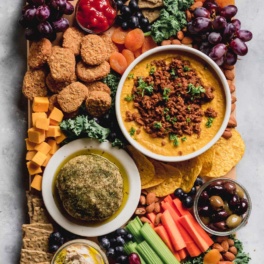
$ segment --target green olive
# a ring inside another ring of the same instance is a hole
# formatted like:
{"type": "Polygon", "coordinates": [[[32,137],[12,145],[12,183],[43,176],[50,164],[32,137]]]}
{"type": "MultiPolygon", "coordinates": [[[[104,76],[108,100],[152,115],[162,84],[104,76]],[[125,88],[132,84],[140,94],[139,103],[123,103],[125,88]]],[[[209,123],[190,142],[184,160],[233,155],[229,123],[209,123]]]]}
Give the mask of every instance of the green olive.
{"type": "Polygon", "coordinates": [[[242,217],[235,214],[233,214],[229,216],[226,221],[227,226],[232,229],[237,227],[238,226],[239,226],[242,221],[242,217]]]}
{"type": "Polygon", "coordinates": [[[211,196],[209,199],[211,205],[214,209],[218,209],[223,207],[224,205],[224,203],[221,197],[219,196],[211,196]]]}
{"type": "Polygon", "coordinates": [[[225,201],[223,207],[223,209],[228,213],[226,214],[231,215],[233,212],[230,210],[229,205],[227,201],[225,201]]]}
{"type": "Polygon", "coordinates": [[[200,216],[201,221],[206,225],[208,225],[210,223],[210,219],[211,218],[207,217],[200,216]]]}
{"type": "Polygon", "coordinates": [[[243,190],[240,186],[236,185],[236,193],[239,197],[240,198],[244,198],[244,194],[245,195],[243,190]]]}

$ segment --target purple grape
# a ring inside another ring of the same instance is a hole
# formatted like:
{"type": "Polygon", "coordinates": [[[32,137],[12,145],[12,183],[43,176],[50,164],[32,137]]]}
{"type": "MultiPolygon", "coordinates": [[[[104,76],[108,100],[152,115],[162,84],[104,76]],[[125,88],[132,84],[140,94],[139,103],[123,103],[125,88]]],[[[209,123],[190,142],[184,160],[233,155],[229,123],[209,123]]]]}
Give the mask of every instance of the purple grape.
{"type": "Polygon", "coordinates": [[[251,32],[247,30],[239,30],[237,33],[237,37],[241,39],[242,41],[246,42],[251,40],[253,36],[252,32],[251,32]]]}
{"type": "Polygon", "coordinates": [[[217,32],[211,32],[208,37],[208,41],[212,44],[216,44],[221,42],[222,38],[221,34],[217,32]]]}
{"type": "Polygon", "coordinates": [[[247,46],[240,38],[236,38],[234,39],[230,42],[230,46],[233,51],[238,55],[243,56],[247,54],[248,50],[247,46]]]}
{"type": "Polygon", "coordinates": [[[236,19],[234,19],[230,22],[235,26],[236,30],[236,31],[240,30],[241,24],[240,20],[236,19]]]}
{"type": "Polygon", "coordinates": [[[197,33],[208,31],[210,29],[211,25],[211,20],[207,18],[202,17],[198,17],[193,20],[192,24],[194,31],[199,32],[197,33]]]}
{"type": "Polygon", "coordinates": [[[36,11],[36,18],[41,22],[42,22],[48,19],[50,15],[50,10],[48,6],[46,5],[41,5],[43,6],[39,6],[36,11]]]}
{"type": "Polygon", "coordinates": [[[229,49],[226,53],[225,57],[224,62],[229,65],[235,65],[235,64],[237,61],[237,54],[236,54],[231,50],[229,49]]]}
{"type": "Polygon", "coordinates": [[[217,30],[225,28],[227,26],[227,22],[225,18],[221,16],[216,16],[214,20],[213,19],[212,24],[213,28],[217,30]]]}
{"type": "Polygon", "coordinates": [[[32,4],[33,4],[37,6],[44,5],[45,4],[45,0],[31,0],[32,4]]]}
{"type": "Polygon", "coordinates": [[[60,19],[63,15],[62,11],[54,10],[51,9],[51,13],[49,19],[49,21],[53,22],[51,21],[56,21],[60,19]]]}
{"type": "Polygon", "coordinates": [[[70,15],[73,14],[74,10],[74,7],[70,2],[66,1],[66,5],[64,11],[63,9],[63,13],[66,15],[70,15]]]}
{"type": "Polygon", "coordinates": [[[193,22],[188,22],[187,27],[189,33],[193,35],[196,35],[197,33],[194,29],[192,23],[193,22]]]}
{"type": "Polygon", "coordinates": [[[199,50],[207,55],[209,55],[211,48],[211,46],[209,42],[202,42],[200,46],[199,45],[199,50]]]}
{"type": "Polygon", "coordinates": [[[236,6],[234,5],[228,5],[224,7],[220,10],[220,15],[226,18],[226,19],[230,19],[235,16],[238,10],[236,6]]]}
{"type": "Polygon", "coordinates": [[[69,21],[65,18],[61,18],[61,19],[52,23],[52,25],[55,31],[58,32],[64,32],[69,26],[69,21]]]}
{"type": "Polygon", "coordinates": [[[29,4],[25,5],[22,9],[22,13],[23,15],[26,11],[26,10],[34,8],[33,7],[33,6],[29,4]]]}
{"type": "Polygon", "coordinates": [[[207,9],[203,7],[198,7],[200,8],[196,8],[193,13],[194,17],[201,17],[210,18],[210,13],[207,9]]]}
{"type": "Polygon", "coordinates": [[[224,57],[219,58],[221,59],[214,60],[217,65],[219,66],[223,65],[224,61],[224,57]]]}
{"type": "Polygon", "coordinates": [[[209,57],[216,61],[217,60],[221,59],[224,55],[226,53],[227,49],[226,45],[222,43],[220,43],[214,46],[209,54],[209,57]]]}
{"type": "Polygon", "coordinates": [[[219,6],[215,3],[207,1],[206,1],[203,6],[205,8],[211,13],[209,14],[217,14],[219,10],[219,6]]]}
{"type": "Polygon", "coordinates": [[[54,8],[56,10],[63,11],[65,9],[66,5],[66,0],[52,0],[51,3],[52,8],[54,8]]]}
{"type": "Polygon", "coordinates": [[[235,26],[231,23],[228,23],[226,27],[224,29],[223,34],[223,38],[226,40],[231,40],[233,37],[236,30],[235,26]]]}
{"type": "Polygon", "coordinates": [[[24,19],[27,21],[33,21],[35,19],[36,15],[36,10],[38,10],[34,7],[30,7],[32,8],[28,8],[27,11],[26,9],[23,15],[24,19]]]}
{"type": "Polygon", "coordinates": [[[39,33],[36,29],[32,28],[26,28],[25,31],[25,38],[28,40],[32,41],[36,41],[40,39],[41,37],[39,33]]]}
{"type": "Polygon", "coordinates": [[[25,28],[30,27],[30,23],[31,25],[30,21],[27,21],[24,16],[21,16],[19,20],[19,24],[23,27],[25,28]]]}
{"type": "Polygon", "coordinates": [[[44,21],[46,22],[41,22],[37,27],[38,30],[41,35],[45,36],[50,35],[53,31],[53,29],[51,25],[48,21],[44,21]]]}

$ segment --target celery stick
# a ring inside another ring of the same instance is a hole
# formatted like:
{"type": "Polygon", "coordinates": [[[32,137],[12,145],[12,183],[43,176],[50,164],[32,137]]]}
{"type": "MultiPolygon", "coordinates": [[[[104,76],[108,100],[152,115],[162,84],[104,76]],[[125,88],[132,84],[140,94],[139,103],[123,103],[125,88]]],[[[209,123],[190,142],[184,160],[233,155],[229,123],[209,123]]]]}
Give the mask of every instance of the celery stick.
{"type": "Polygon", "coordinates": [[[141,229],[140,228],[140,233],[157,254],[162,260],[164,264],[180,264],[180,263],[175,257],[170,250],[166,245],[151,227],[148,223],[145,223],[141,229]]]}
{"type": "Polygon", "coordinates": [[[128,255],[132,253],[137,253],[141,261],[141,264],[147,264],[144,260],[142,256],[136,248],[138,244],[135,242],[131,242],[130,240],[130,242],[125,244],[124,246],[124,250],[127,254],[128,255]]]}
{"type": "Polygon", "coordinates": [[[144,241],[140,243],[136,246],[136,248],[142,257],[143,255],[143,257],[147,264],[163,264],[162,260],[159,257],[146,241],[144,241]]]}
{"type": "Polygon", "coordinates": [[[129,222],[126,226],[125,228],[133,235],[134,239],[137,243],[141,243],[139,242],[143,241],[143,238],[141,234],[140,235],[140,230],[143,225],[142,224],[142,223],[138,217],[136,217],[136,218],[130,221],[129,222]]]}

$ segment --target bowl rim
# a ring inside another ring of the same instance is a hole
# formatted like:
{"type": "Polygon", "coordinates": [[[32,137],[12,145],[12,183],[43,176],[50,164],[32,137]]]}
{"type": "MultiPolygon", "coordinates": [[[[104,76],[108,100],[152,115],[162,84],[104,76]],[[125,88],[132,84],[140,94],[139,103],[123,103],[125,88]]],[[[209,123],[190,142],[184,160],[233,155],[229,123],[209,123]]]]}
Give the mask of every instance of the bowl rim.
{"type": "Polygon", "coordinates": [[[130,155],[125,150],[114,147],[112,147],[110,142],[106,141],[101,143],[94,139],[86,138],[82,138],[73,141],[63,146],[53,155],[44,171],[42,183],[42,194],[44,203],[51,217],[61,226],[65,229],[73,233],[81,236],[92,237],[100,236],[112,232],[126,223],[132,216],[137,206],[141,191],[141,184],[139,172],[136,165],[130,155]],[[62,213],[57,206],[54,199],[52,190],[53,188],[53,181],[59,167],[69,156],[84,150],[89,150],[94,149],[102,151],[102,153],[107,152],[121,163],[127,175],[129,184],[129,194],[126,203],[121,211],[112,220],[100,225],[93,226],[81,225],[73,222],[62,213]]]}
{"type": "Polygon", "coordinates": [[[200,155],[213,146],[222,135],[226,129],[231,112],[231,96],[229,86],[224,74],[218,65],[209,57],[200,51],[195,49],[188,46],[169,45],[167,46],[159,46],[145,52],[138,57],[131,63],[123,74],[119,83],[116,94],[115,103],[115,107],[117,120],[120,128],[123,134],[130,144],[132,145],[145,155],[154,159],[165,162],[178,162],[188,160],[200,155]],[[146,58],[154,54],[163,52],[166,51],[173,51],[186,52],[194,55],[198,57],[210,65],[215,72],[219,78],[222,84],[225,96],[226,102],[225,106],[226,108],[224,118],[221,126],[218,131],[212,139],[206,145],[199,149],[189,154],[180,156],[167,156],[159,154],[154,153],[149,150],[141,145],[129,135],[128,131],[125,129],[120,111],[120,100],[122,88],[125,81],[128,75],[133,68],[140,62],[146,58]]]}
{"type": "Polygon", "coordinates": [[[194,202],[193,209],[194,215],[197,221],[201,226],[204,230],[213,235],[220,236],[226,236],[230,235],[234,233],[247,224],[248,219],[251,213],[252,207],[252,202],[249,194],[245,187],[240,183],[233,179],[225,177],[219,177],[210,180],[202,185],[198,190],[195,197],[194,202]],[[228,181],[233,183],[239,186],[244,192],[246,200],[247,198],[248,204],[248,209],[246,213],[244,215],[242,222],[235,228],[231,229],[227,231],[217,231],[210,228],[205,225],[201,220],[198,211],[198,202],[200,195],[210,184],[219,180],[228,181]]]}

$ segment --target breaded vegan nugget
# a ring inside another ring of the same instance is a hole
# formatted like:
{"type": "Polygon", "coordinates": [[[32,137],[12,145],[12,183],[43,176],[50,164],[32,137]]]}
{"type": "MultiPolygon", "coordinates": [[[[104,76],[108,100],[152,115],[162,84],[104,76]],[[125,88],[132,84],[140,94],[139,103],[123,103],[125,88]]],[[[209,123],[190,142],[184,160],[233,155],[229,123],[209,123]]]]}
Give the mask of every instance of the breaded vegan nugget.
{"type": "Polygon", "coordinates": [[[52,45],[50,41],[51,40],[45,39],[47,38],[42,38],[42,39],[36,42],[32,42],[32,43],[29,49],[28,64],[31,69],[37,69],[42,67],[47,61],[51,54],[52,45]]]}
{"type": "Polygon", "coordinates": [[[108,93],[109,95],[111,94],[111,90],[105,83],[98,81],[94,82],[85,84],[88,89],[88,93],[92,92],[93,91],[102,91],[108,93]]]}
{"type": "Polygon", "coordinates": [[[35,96],[36,97],[42,97],[46,96],[48,91],[46,85],[45,81],[46,75],[46,71],[42,69],[37,69],[39,70],[28,70],[25,75],[23,80],[23,84],[22,91],[26,98],[30,99],[28,100],[33,100],[35,96]]]}
{"type": "Polygon", "coordinates": [[[95,117],[99,117],[106,113],[110,108],[111,106],[111,96],[107,93],[103,91],[93,91],[89,93],[85,103],[87,112],[92,116],[95,117]]]}
{"type": "Polygon", "coordinates": [[[81,44],[81,48],[80,52],[82,59],[86,64],[91,65],[98,65],[100,64],[107,59],[107,51],[105,43],[102,39],[102,38],[97,35],[91,34],[89,34],[82,38],[81,44]]]}
{"type": "Polygon", "coordinates": [[[87,87],[83,84],[79,82],[74,82],[72,83],[66,87],[58,94],[57,99],[58,102],[62,111],[66,113],[70,113],[74,112],[79,109],[79,108],[84,101],[86,99],[88,95],[88,91],[87,87]]]}
{"type": "Polygon", "coordinates": [[[81,61],[77,63],[76,73],[78,78],[83,81],[86,82],[93,82],[101,79],[105,77],[110,71],[110,64],[106,61],[105,61],[101,64],[97,66],[89,66],[84,63],[81,61]]]}
{"type": "Polygon", "coordinates": [[[86,35],[76,27],[70,27],[64,32],[63,36],[62,47],[67,48],[68,48],[73,51],[73,52],[75,55],[79,55],[80,53],[81,42],[83,37],[86,35]]]}
{"type": "Polygon", "coordinates": [[[50,73],[47,75],[46,79],[46,83],[49,90],[54,93],[58,93],[62,90],[67,86],[73,82],[75,82],[77,79],[77,75],[76,77],[75,71],[74,73],[69,81],[63,82],[58,82],[53,79],[50,73]]]}
{"type": "Polygon", "coordinates": [[[48,64],[50,68],[51,75],[54,80],[58,82],[63,82],[70,81],[75,71],[75,67],[76,63],[74,54],[70,49],[57,46],[53,46],[52,49],[51,55],[48,60],[48,64]]]}
{"type": "Polygon", "coordinates": [[[101,36],[101,37],[105,43],[106,45],[107,55],[106,60],[109,61],[109,59],[112,53],[116,51],[118,52],[118,48],[114,42],[112,41],[111,37],[105,34],[104,34],[102,35],[101,36]]]}

